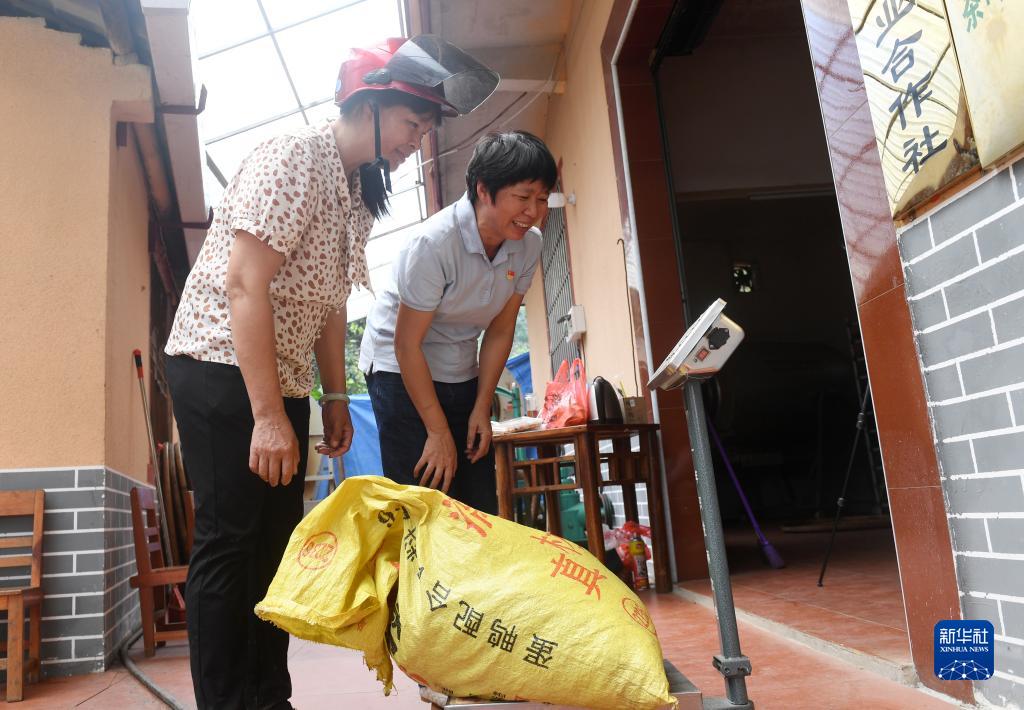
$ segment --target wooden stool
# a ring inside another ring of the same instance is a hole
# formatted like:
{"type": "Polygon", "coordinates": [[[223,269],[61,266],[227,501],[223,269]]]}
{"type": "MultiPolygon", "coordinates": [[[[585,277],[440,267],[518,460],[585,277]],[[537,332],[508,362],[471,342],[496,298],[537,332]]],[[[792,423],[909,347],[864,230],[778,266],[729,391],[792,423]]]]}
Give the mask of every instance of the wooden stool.
{"type": "Polygon", "coordinates": [[[0,568],[30,568],[30,582],[28,586],[0,589],[0,611],[7,612],[7,632],[6,657],[0,660],[0,670],[7,670],[6,702],[22,701],[23,697],[23,686],[26,676],[29,683],[38,682],[40,669],[40,633],[42,594],[40,586],[44,512],[44,493],[41,489],[0,492],[0,517],[32,517],[32,534],[0,538],[0,550],[29,549],[29,553],[0,554],[0,568]],[[28,661],[25,660],[24,624],[26,610],[29,614],[28,661]]]}
{"type": "Polygon", "coordinates": [[[657,424],[602,425],[589,424],[553,429],[503,433],[494,435],[492,442],[495,452],[499,517],[515,520],[515,498],[526,496],[545,495],[548,532],[561,536],[557,495],[563,490],[582,489],[588,550],[599,560],[604,559],[604,544],[600,506],[600,491],[606,487],[621,487],[626,519],[639,522],[635,485],[642,485],[646,488],[652,540],[656,592],[671,593],[672,585],[668,555],[668,542],[662,491],[663,475],[661,468],[657,424]],[[573,464],[576,475],[575,483],[562,484],[557,471],[562,464],[573,464]],[[536,446],[539,454],[534,458],[516,459],[514,450],[536,446]],[[571,455],[557,455],[554,448],[570,443],[574,448],[571,455]],[[528,486],[515,487],[516,470],[524,472],[528,486]],[[612,452],[600,453],[601,441],[611,442],[612,452]],[[608,480],[602,479],[601,466],[604,462],[608,467],[608,480]],[[630,444],[633,437],[639,438],[639,450],[633,451],[630,444]]]}
{"type": "Polygon", "coordinates": [[[154,490],[134,486],[130,492],[130,500],[136,561],[138,573],[129,579],[130,586],[139,589],[145,657],[154,656],[157,643],[173,639],[187,639],[187,632],[185,622],[170,620],[170,611],[166,591],[168,585],[185,583],[189,566],[166,566],[161,545],[156,499],[154,490]]]}

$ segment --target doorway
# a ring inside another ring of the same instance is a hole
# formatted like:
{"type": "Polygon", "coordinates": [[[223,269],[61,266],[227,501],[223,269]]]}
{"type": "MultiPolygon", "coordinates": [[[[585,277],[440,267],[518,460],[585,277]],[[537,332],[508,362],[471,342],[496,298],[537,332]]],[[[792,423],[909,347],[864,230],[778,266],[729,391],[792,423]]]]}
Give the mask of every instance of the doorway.
{"type": "MultiPolygon", "coordinates": [[[[799,0],[688,3],[686,12],[674,12],[660,42],[655,74],[674,201],[681,288],[690,322],[718,297],[728,301],[728,315],[745,329],[746,339],[722,373],[704,387],[710,423],[720,436],[724,455],[715,450],[717,482],[737,607],[825,641],[878,656],[901,667],[912,665],[895,549],[873,416],[867,399],[864,431],[853,444],[867,380],[851,278],[799,0]],[[727,471],[728,458],[753,513],[787,567],[775,570],[765,562],[743,502],[727,471]],[[841,524],[823,587],[816,584],[849,468],[841,524]]],[[[706,580],[683,583],[689,594],[710,595],[706,580]]]]}

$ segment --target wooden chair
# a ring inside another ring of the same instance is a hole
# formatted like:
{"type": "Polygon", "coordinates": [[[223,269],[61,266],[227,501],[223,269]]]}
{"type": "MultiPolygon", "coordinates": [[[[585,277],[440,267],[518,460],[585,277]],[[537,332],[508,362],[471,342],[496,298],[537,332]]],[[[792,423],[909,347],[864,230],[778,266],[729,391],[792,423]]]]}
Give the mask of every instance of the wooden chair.
{"type": "Polygon", "coordinates": [[[41,574],[44,509],[44,493],[41,489],[0,492],[0,517],[32,516],[32,534],[0,538],[0,551],[30,549],[29,553],[0,554],[0,568],[30,568],[31,574],[29,586],[0,589],[0,611],[7,611],[7,631],[6,658],[0,660],[0,670],[7,670],[6,697],[7,702],[21,701],[23,697],[23,686],[26,676],[29,683],[38,682],[40,667],[41,574]],[[25,660],[24,627],[26,609],[29,613],[29,630],[28,661],[25,660]]]}
{"type": "Polygon", "coordinates": [[[185,623],[181,621],[171,621],[166,586],[184,583],[188,572],[188,565],[166,566],[162,550],[155,492],[149,488],[134,487],[130,493],[130,500],[137,569],[138,573],[130,578],[130,586],[139,590],[145,655],[149,657],[155,654],[156,645],[167,640],[188,638],[185,623]]]}

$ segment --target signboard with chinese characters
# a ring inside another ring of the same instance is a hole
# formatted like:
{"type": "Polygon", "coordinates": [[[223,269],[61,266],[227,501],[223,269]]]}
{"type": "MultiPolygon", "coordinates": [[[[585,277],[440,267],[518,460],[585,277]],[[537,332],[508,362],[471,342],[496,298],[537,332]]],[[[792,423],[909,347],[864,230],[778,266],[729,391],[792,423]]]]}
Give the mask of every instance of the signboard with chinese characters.
{"type": "Polygon", "coordinates": [[[910,207],[932,195],[978,163],[967,139],[968,124],[959,71],[942,0],[848,0],[885,182],[893,215],[898,217],[910,207]]]}
{"type": "Polygon", "coordinates": [[[978,152],[981,164],[986,167],[1024,142],[1024,41],[1024,3],[1020,0],[945,0],[978,152]]]}

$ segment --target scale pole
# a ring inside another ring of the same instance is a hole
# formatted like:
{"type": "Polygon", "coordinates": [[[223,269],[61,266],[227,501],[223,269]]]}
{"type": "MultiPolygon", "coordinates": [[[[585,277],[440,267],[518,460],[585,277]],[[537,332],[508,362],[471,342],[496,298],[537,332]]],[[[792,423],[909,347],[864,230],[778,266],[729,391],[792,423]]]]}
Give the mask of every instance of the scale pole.
{"type": "Polygon", "coordinates": [[[688,426],[693,457],[709,570],[723,655],[714,657],[713,664],[725,678],[727,696],[731,707],[753,707],[747,696],[745,677],[751,673],[750,661],[741,652],[732,591],[717,494],[700,382],[689,378],[685,384],[685,397],[688,426]]]}

